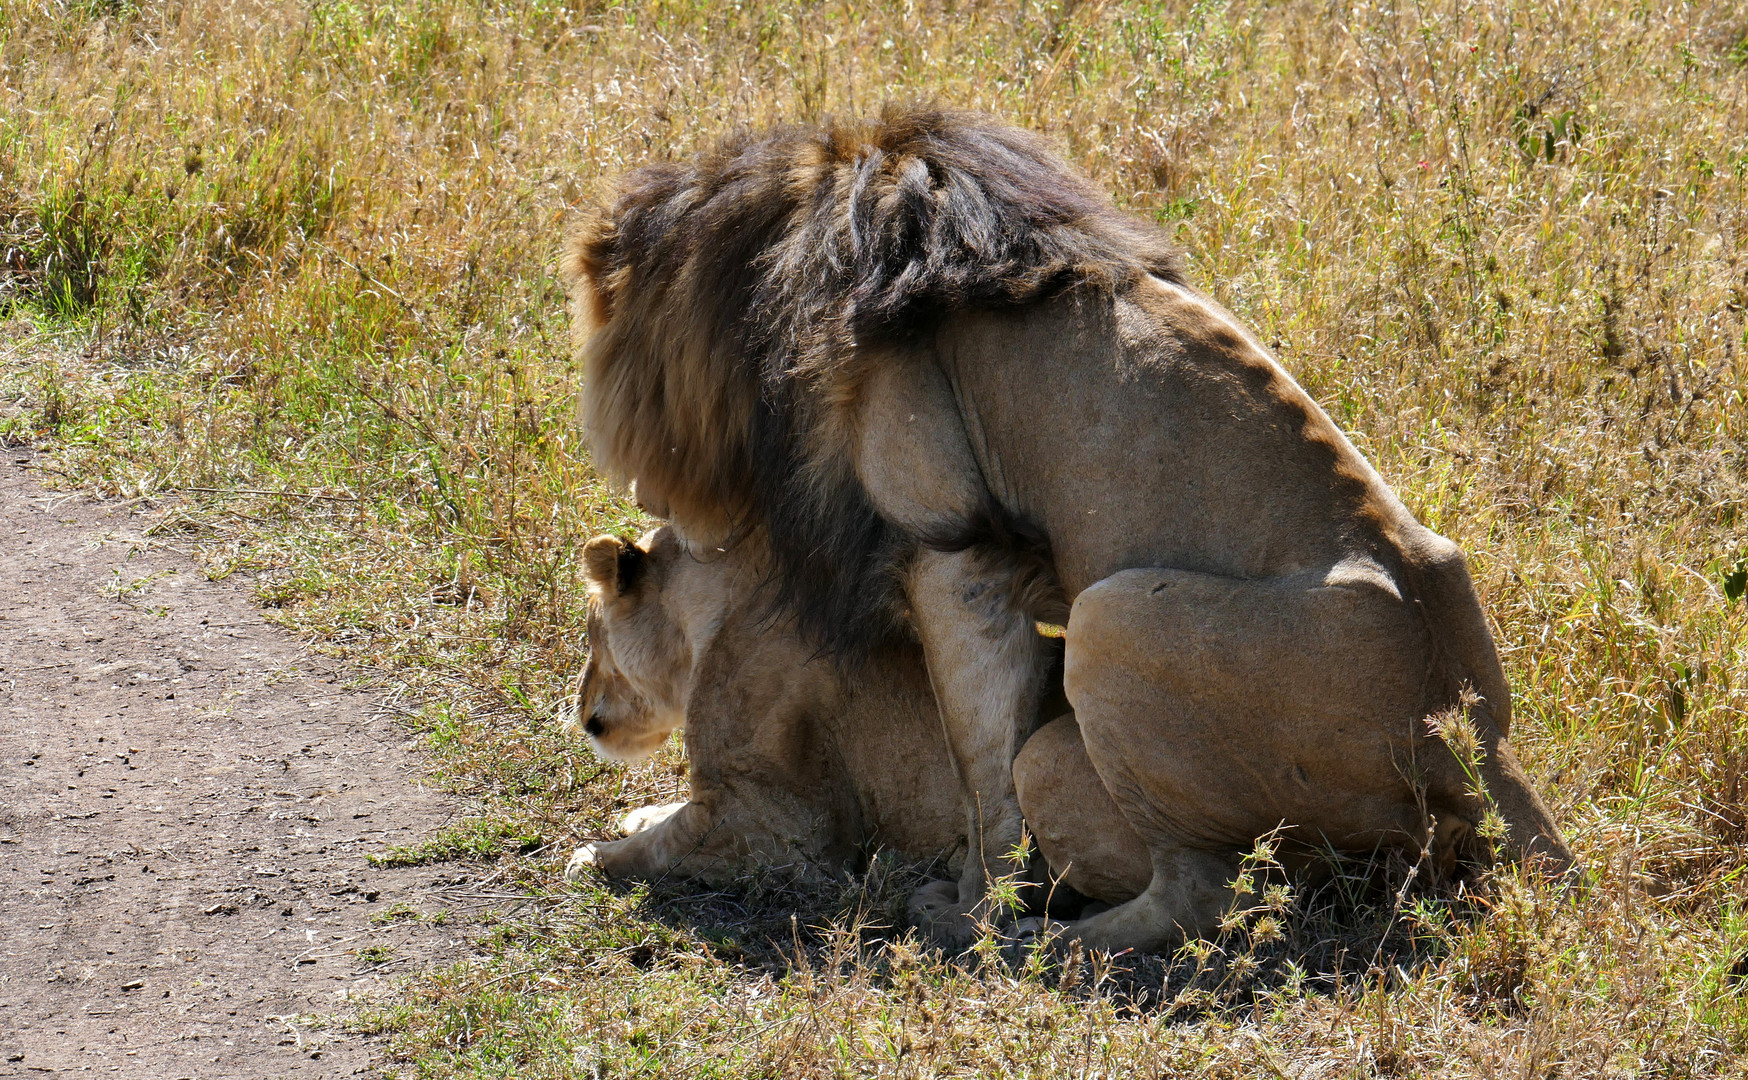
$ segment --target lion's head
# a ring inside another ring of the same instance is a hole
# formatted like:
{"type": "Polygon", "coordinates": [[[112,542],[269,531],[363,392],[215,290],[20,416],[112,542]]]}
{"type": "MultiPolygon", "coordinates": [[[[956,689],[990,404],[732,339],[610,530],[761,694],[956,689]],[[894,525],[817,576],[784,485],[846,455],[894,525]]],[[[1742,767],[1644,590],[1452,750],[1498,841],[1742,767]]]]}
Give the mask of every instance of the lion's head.
{"type": "Polygon", "coordinates": [[[590,652],[578,689],[575,715],[597,754],[611,760],[638,760],[654,752],[684,721],[694,659],[689,625],[695,612],[698,590],[683,580],[677,590],[670,587],[675,576],[685,577],[685,547],[671,529],[663,526],[633,544],[613,536],[597,536],[584,547],[584,564],[589,593],[587,628],[590,652]],[[678,597],[687,608],[676,612],[671,601],[678,597]]]}
{"type": "Polygon", "coordinates": [[[846,457],[832,411],[853,401],[870,368],[897,349],[923,347],[943,320],[957,312],[1018,307],[1072,291],[1108,294],[1148,275],[1179,280],[1179,255],[1162,230],[1117,210],[1108,195],[1060,158],[1044,139],[982,115],[929,108],[890,108],[876,119],[736,133],[686,163],[654,163],[621,176],[609,200],[574,228],[562,267],[571,294],[572,338],[584,372],[582,414],[595,466],[620,481],[634,481],[646,505],[701,537],[761,534],[775,564],[772,582],[810,640],[841,656],[859,654],[902,631],[894,613],[895,569],[908,541],[878,515],[846,457]]]}

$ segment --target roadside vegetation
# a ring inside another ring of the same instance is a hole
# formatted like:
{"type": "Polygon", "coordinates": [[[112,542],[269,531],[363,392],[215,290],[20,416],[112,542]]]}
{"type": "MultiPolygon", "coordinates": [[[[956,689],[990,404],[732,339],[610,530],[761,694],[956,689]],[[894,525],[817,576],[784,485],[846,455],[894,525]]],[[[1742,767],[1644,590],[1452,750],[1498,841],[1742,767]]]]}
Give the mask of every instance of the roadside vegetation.
{"type": "Polygon", "coordinates": [[[371,674],[430,743],[439,781],[473,798],[478,818],[388,858],[475,864],[491,914],[476,925],[487,960],[413,976],[400,996],[355,1017],[408,1073],[424,1076],[1719,1076],[1748,1074],[1748,6],[1507,0],[1275,5],[1246,0],[820,4],[668,3],[0,0],[0,443],[37,446],[44,480],[162,507],[155,535],[220,575],[248,573],[272,619],[371,674]],[[1430,890],[1389,869],[1295,898],[1263,887],[1226,937],[1173,958],[1055,969],[995,943],[945,958],[907,938],[897,918],[915,871],[884,861],[830,888],[754,879],[736,889],[565,887],[564,858],[628,810],[684,789],[678,749],[631,768],[597,761],[554,721],[585,652],[577,554],[590,535],[648,524],[592,475],[571,422],[576,387],[554,264],[566,217],[617,169],[688,151],[733,125],[869,111],[895,95],[979,107],[1045,131],[1126,205],[1175,227],[1197,279],[1256,329],[1425,521],[1469,550],[1517,695],[1514,741],[1594,880],[1568,903],[1511,873],[1430,890]]]}

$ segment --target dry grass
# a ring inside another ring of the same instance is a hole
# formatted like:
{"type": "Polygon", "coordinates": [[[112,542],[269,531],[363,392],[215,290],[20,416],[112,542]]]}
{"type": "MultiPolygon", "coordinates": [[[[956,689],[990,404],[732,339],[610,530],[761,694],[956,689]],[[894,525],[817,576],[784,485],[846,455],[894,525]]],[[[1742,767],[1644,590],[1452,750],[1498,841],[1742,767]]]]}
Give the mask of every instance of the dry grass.
{"type": "Polygon", "coordinates": [[[0,1],[0,385],[23,406],[0,435],[51,447],[67,482],[179,503],[160,530],[220,572],[251,571],[276,618],[405,687],[452,783],[479,798],[482,820],[404,856],[489,858],[541,900],[487,936],[490,962],[422,976],[371,1020],[419,1075],[717,1075],[1714,1076],[1748,1071],[1748,602],[1748,329],[1748,8],[1506,0],[1340,5],[1136,2],[828,5],[814,9],[722,3],[157,3],[0,1]],[[1239,929],[1218,953],[1063,976],[985,952],[950,963],[882,930],[907,879],[883,863],[838,893],[566,890],[553,877],[563,848],[681,783],[676,755],[637,768],[605,767],[557,735],[549,716],[582,649],[574,552],[592,532],[634,523],[576,454],[554,256],[563,218],[603,172],[688,149],[731,124],[870,109],[890,95],[933,95],[1043,128],[1135,210],[1175,222],[1198,278],[1257,328],[1426,521],[1471,551],[1518,696],[1517,742],[1598,885],[1572,906],[1505,879],[1475,899],[1352,888],[1295,900],[1276,933],[1239,929]]]}

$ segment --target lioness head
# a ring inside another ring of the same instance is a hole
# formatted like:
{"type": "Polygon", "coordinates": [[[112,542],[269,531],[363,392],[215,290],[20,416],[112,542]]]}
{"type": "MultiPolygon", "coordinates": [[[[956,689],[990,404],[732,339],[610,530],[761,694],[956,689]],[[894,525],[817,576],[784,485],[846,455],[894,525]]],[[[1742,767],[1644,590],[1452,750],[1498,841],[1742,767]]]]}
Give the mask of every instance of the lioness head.
{"type": "Polygon", "coordinates": [[[587,629],[590,652],[578,690],[576,716],[596,753],[611,760],[638,760],[656,751],[673,730],[683,726],[698,639],[712,627],[726,597],[730,575],[714,564],[693,559],[671,527],[651,531],[635,544],[610,535],[593,538],[584,548],[584,567],[589,593],[587,629]]]}

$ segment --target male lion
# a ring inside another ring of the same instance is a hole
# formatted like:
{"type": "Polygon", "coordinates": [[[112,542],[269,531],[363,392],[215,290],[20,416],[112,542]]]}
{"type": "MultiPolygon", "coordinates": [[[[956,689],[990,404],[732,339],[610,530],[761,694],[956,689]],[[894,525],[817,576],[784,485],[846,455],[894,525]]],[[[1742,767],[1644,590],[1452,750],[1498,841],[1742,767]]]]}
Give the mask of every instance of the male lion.
{"type": "Polygon", "coordinates": [[[1150,852],[1153,874],[1143,894],[1072,929],[1088,946],[1153,950],[1210,929],[1228,899],[1229,857],[1283,822],[1305,838],[1342,848],[1421,845],[1429,818],[1477,821],[1482,811],[1461,766],[1429,733],[1425,718],[1464,708],[1481,742],[1480,778],[1499,806],[1514,850],[1563,871],[1573,858],[1509,748],[1509,689],[1460,549],[1419,524],[1325,414],[1229,312],[1189,285],[1163,232],[1122,212],[1035,136],[972,114],[891,109],[878,120],[734,135],[690,162],[647,165],[622,178],[612,205],[586,218],[567,248],[574,340],[585,371],[583,414],[596,464],[689,533],[727,544],[756,532],[772,553],[774,590],[807,635],[849,668],[907,621],[921,640],[955,768],[965,787],[971,852],[955,889],[928,891],[916,914],[944,942],[964,941],[992,869],[1023,829],[1011,766],[1046,680],[1034,619],[1067,623],[1066,689],[1097,776],[1150,852]]]}
{"type": "MultiPolygon", "coordinates": [[[[761,867],[786,864],[799,872],[850,865],[858,852],[881,846],[914,858],[963,858],[965,811],[918,646],[904,641],[888,644],[849,679],[805,643],[791,622],[771,620],[756,594],[763,575],[752,544],[696,558],[672,529],[663,526],[632,545],[609,535],[594,538],[583,549],[589,590],[590,656],[579,688],[576,714],[597,754],[614,760],[637,759],[654,751],[675,728],[684,726],[690,767],[690,799],[684,803],[641,808],[626,817],[626,839],[579,848],[566,871],[573,878],[593,866],[613,877],[729,879],[761,867]]],[[[1100,787],[1070,718],[1062,718],[1039,733],[1039,751],[1021,760],[1027,818],[1049,828],[1049,855],[1067,884],[1099,900],[1126,900],[1145,887],[1147,852],[1100,787]]]]}

